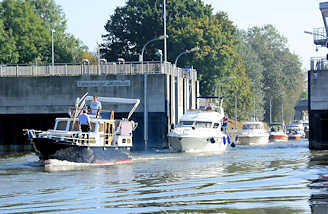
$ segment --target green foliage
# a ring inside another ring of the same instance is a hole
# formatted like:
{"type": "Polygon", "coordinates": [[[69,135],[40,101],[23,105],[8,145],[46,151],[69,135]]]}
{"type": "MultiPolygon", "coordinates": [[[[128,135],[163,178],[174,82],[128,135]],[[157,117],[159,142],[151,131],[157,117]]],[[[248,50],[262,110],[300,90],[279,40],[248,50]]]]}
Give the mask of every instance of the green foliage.
{"type": "Polygon", "coordinates": [[[296,55],[290,52],[287,46],[287,39],[278,33],[278,31],[271,25],[266,25],[263,27],[254,27],[249,29],[247,33],[244,32],[242,38],[247,50],[251,49],[257,56],[258,60],[254,59],[249,61],[244,56],[245,63],[256,63],[258,68],[263,67],[262,74],[263,78],[251,68],[247,72],[252,80],[254,86],[253,87],[257,94],[264,94],[264,102],[265,112],[264,117],[266,121],[269,121],[270,98],[272,102],[272,117],[273,121],[281,121],[281,113],[284,112],[284,120],[289,121],[293,112],[293,108],[303,89],[304,83],[304,76],[302,73],[300,61],[296,55]],[[263,83],[261,83],[261,78],[263,79],[263,83]]]}
{"type": "MultiPolygon", "coordinates": [[[[233,110],[235,94],[240,100],[238,110],[245,112],[250,102],[251,92],[248,78],[245,72],[245,68],[239,55],[236,50],[237,39],[236,28],[224,13],[213,14],[212,9],[209,5],[204,5],[202,1],[198,0],[167,0],[167,34],[169,35],[168,44],[168,61],[174,62],[179,53],[197,46],[201,50],[195,53],[181,57],[178,62],[178,66],[193,65],[198,72],[200,83],[200,93],[203,95],[214,95],[217,88],[220,87],[224,90],[226,110],[230,116],[233,110]],[[230,81],[223,81],[230,77],[235,77],[230,81]]],[[[162,1],[150,0],[128,0],[125,7],[118,7],[108,21],[105,27],[107,34],[103,35],[104,40],[102,52],[105,58],[111,61],[115,61],[121,57],[133,61],[137,60],[143,46],[146,42],[163,34],[162,11],[162,1]]],[[[158,60],[154,54],[156,48],[163,49],[163,41],[158,41],[150,44],[147,47],[144,54],[144,60],[158,60]]]]}
{"type": "Polygon", "coordinates": [[[61,9],[55,4],[54,0],[3,0],[0,4],[0,54],[0,63],[4,64],[25,63],[30,64],[39,61],[46,63],[51,63],[51,30],[55,29],[54,37],[55,55],[55,62],[80,62],[82,59],[82,53],[88,50],[82,43],[82,42],[74,38],[72,35],[65,33],[66,25],[66,19],[61,9]]]}

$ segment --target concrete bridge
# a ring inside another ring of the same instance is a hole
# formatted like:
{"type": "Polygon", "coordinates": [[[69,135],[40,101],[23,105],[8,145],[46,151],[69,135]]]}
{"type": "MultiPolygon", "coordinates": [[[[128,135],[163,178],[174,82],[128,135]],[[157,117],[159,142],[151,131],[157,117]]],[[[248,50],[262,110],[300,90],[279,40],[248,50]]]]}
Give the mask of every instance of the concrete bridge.
{"type": "MultiPolygon", "coordinates": [[[[94,65],[84,64],[57,64],[53,66],[27,66],[17,65],[0,67],[0,145],[5,145],[5,149],[15,150],[23,145],[27,146],[21,130],[25,128],[46,129],[53,127],[54,118],[58,116],[68,116],[68,109],[74,105],[75,99],[87,92],[91,95],[112,97],[139,98],[141,103],[132,119],[140,123],[134,135],[135,149],[144,149],[144,95],[147,95],[149,116],[148,125],[149,148],[161,148],[166,146],[169,125],[176,122],[186,110],[196,107],[196,96],[200,93],[197,78],[197,72],[193,69],[186,69],[176,68],[169,63],[149,62],[140,63],[134,62],[121,64],[111,63],[94,65]],[[144,82],[146,74],[148,89],[145,93],[144,82]]],[[[128,107],[115,105],[110,107],[119,116],[127,115],[128,107]]]]}

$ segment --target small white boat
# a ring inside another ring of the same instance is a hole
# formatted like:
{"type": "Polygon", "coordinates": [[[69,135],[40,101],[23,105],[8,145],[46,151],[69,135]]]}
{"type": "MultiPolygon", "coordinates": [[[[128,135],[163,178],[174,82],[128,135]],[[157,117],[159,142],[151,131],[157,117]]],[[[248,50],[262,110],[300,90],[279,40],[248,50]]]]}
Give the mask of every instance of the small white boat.
{"type": "Polygon", "coordinates": [[[270,141],[279,142],[287,142],[288,140],[288,135],[286,133],[286,128],[284,123],[282,122],[274,122],[270,124],[270,134],[269,139],[270,141]]]}
{"type": "Polygon", "coordinates": [[[287,126],[287,131],[288,139],[291,140],[300,140],[305,137],[304,127],[303,124],[298,121],[294,121],[294,122],[287,126]]]}
{"type": "Polygon", "coordinates": [[[204,108],[196,110],[192,110],[185,113],[181,118],[179,124],[175,127],[169,132],[168,137],[169,149],[180,152],[197,152],[202,151],[209,152],[207,151],[214,152],[222,151],[226,150],[228,144],[231,143],[230,138],[224,131],[222,126],[223,124],[224,113],[222,105],[223,99],[221,98],[219,103],[216,109],[217,111],[204,108]]]}
{"type": "Polygon", "coordinates": [[[266,129],[265,131],[264,124],[261,122],[250,121],[248,122],[244,122],[243,125],[241,132],[238,135],[238,143],[242,145],[262,144],[267,144],[269,141],[269,134],[266,129]]]}

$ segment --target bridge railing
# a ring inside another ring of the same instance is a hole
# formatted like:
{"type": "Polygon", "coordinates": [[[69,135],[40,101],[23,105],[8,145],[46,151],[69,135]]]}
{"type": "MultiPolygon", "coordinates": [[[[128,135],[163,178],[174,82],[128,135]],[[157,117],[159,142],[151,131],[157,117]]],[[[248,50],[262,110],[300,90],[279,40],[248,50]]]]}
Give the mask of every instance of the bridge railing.
{"type": "Polygon", "coordinates": [[[310,70],[314,71],[327,70],[328,70],[328,60],[326,58],[322,57],[312,57],[310,63],[310,70]]]}
{"type": "Polygon", "coordinates": [[[60,64],[58,63],[53,66],[51,64],[45,65],[25,65],[21,64],[15,65],[0,65],[0,77],[31,77],[54,76],[70,76],[93,75],[132,75],[148,73],[149,74],[171,74],[171,75],[189,78],[197,81],[197,71],[192,68],[177,68],[169,62],[163,63],[151,61],[152,62],[145,62],[142,64],[139,62],[130,62],[122,64],[115,63],[93,64],[82,63],[80,64],[60,64]]]}

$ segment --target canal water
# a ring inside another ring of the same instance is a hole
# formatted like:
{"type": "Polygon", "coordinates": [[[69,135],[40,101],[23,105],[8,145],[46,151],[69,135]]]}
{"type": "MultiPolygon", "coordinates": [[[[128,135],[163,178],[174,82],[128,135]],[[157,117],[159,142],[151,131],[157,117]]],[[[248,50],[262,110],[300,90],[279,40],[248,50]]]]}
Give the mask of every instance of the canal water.
{"type": "Polygon", "coordinates": [[[308,150],[308,141],[291,141],[287,143],[271,143],[267,145],[255,146],[238,146],[223,153],[171,153],[164,151],[133,154],[134,158],[133,162],[109,166],[86,167],[82,166],[56,167],[44,168],[38,165],[37,158],[33,153],[0,156],[0,213],[261,213],[328,213],[328,153],[322,151],[316,152],[308,150]]]}

